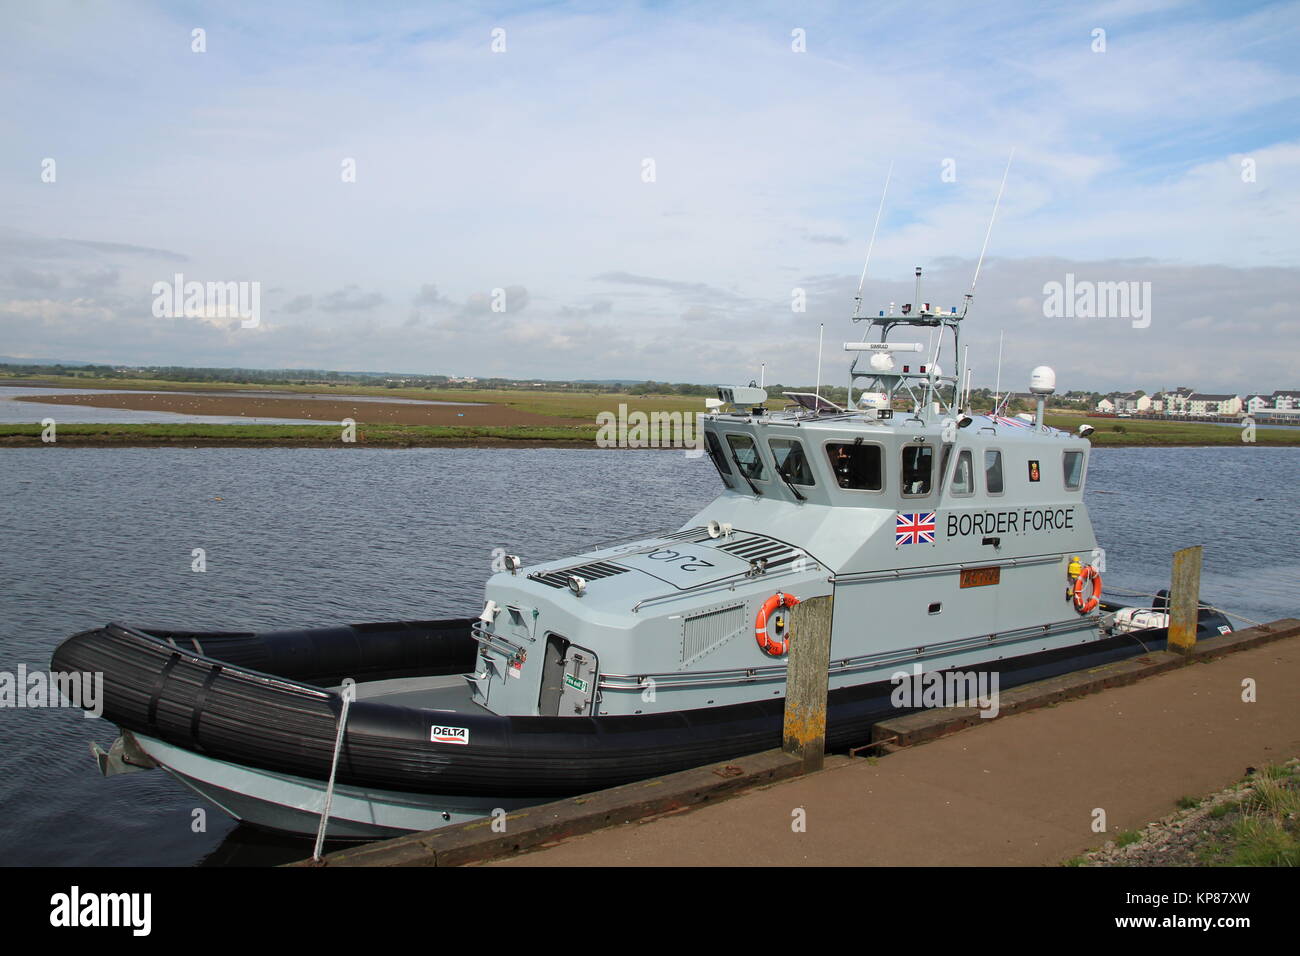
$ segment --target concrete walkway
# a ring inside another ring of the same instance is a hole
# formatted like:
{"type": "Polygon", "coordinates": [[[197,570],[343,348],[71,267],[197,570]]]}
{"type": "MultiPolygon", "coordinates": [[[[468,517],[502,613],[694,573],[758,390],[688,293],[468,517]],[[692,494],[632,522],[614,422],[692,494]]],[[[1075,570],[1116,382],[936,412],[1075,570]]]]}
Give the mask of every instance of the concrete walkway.
{"type": "Polygon", "coordinates": [[[717,804],[574,837],[556,846],[487,864],[513,866],[617,865],[1054,865],[1174,811],[1180,796],[1201,796],[1235,782],[1246,770],[1300,755],[1300,640],[1290,639],[1236,653],[1058,705],[1009,716],[882,758],[873,765],[864,759],[832,758],[824,772],[764,787],[717,804]],[[1092,832],[1093,808],[1106,810],[1108,834],[1092,832]],[[1242,680],[1256,680],[1258,703],[1242,703],[1242,680]],[[806,832],[792,832],[796,808],[806,813],[806,832]]]}

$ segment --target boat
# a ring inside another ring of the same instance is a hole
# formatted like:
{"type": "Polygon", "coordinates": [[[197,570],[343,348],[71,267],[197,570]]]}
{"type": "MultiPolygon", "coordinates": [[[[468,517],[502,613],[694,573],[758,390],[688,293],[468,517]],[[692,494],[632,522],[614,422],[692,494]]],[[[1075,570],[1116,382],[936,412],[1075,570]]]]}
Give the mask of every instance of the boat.
{"type": "MultiPolygon", "coordinates": [[[[1041,398],[1034,422],[963,408],[960,330],[964,315],[923,307],[869,319],[879,339],[853,343],[847,408],[814,393],[785,393],[787,407],[769,410],[765,388],[725,385],[704,420],[704,448],[722,486],[719,495],[679,528],[526,568],[511,555],[486,583],[484,607],[477,617],[250,633],[180,631],[113,624],[71,636],[53,654],[53,671],[103,674],[103,715],[124,731],[114,748],[97,753],[106,773],[159,766],[236,819],[284,833],[315,833],[327,801],[329,838],[368,839],[437,827],[779,747],[789,645],[798,641],[797,604],[817,596],[834,598],[827,746],[840,749],[869,741],[871,726],[891,713],[890,691],[900,670],[999,672],[1003,685],[1160,645],[1168,617],[1154,621],[1102,600],[1097,545],[1083,497],[1090,442],[1044,424],[1041,399],[1055,387],[1051,369],[1036,368],[1030,387],[1041,398]],[[890,339],[897,329],[926,330],[950,339],[956,374],[946,376],[936,362],[939,347],[890,339]]],[[[1203,637],[1227,630],[1227,620],[1208,606],[1200,611],[1203,637]]]]}
{"type": "MultiPolygon", "coordinates": [[[[160,767],[235,818],[266,829],[342,839],[368,839],[430,829],[780,747],[789,649],[800,641],[799,604],[814,598],[833,598],[826,741],[831,750],[866,744],[874,724],[899,711],[891,692],[903,673],[997,673],[1003,687],[1163,646],[1165,628],[1149,626],[1102,597],[1102,559],[1084,500],[1091,425],[1072,433],[1046,425],[1043,404],[1055,388],[1055,372],[1043,365],[1030,376],[1038,412],[1029,419],[972,410],[961,335],[974,291],[945,312],[921,300],[918,268],[916,302],[864,316],[860,291],[851,317],[866,333],[843,346],[852,356],[843,406],[814,392],[786,392],[780,408],[761,384],[720,386],[702,417],[703,451],[720,481],[719,494],[682,525],[652,536],[600,544],[572,557],[529,566],[509,555],[486,583],[482,610],[462,618],[253,633],[192,632],[113,624],[72,635],[53,653],[53,671],[103,674],[102,714],[123,731],[117,743],[95,753],[105,774],[160,767]]],[[[1208,638],[1228,628],[1219,611],[1201,608],[1200,633],[1208,638]]]]}

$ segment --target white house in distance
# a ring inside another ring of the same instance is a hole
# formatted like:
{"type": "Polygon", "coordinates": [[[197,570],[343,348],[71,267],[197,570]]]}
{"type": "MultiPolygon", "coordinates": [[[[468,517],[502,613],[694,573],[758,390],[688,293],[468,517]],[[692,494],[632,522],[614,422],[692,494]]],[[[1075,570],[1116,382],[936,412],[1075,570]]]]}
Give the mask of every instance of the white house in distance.
{"type": "Polygon", "coordinates": [[[1300,391],[1292,390],[1278,390],[1273,393],[1271,397],[1271,408],[1275,411],[1292,411],[1300,409],[1300,391]]]}
{"type": "Polygon", "coordinates": [[[1202,417],[1256,415],[1266,418],[1270,416],[1284,416],[1289,420],[1300,418],[1300,390],[1278,390],[1269,395],[1258,393],[1241,396],[1233,394],[1201,393],[1185,387],[1162,391],[1150,396],[1137,393],[1112,393],[1103,397],[1096,403],[1095,409],[1098,413],[1124,415],[1148,413],[1160,415],[1202,417]]]}
{"type": "Polygon", "coordinates": [[[1300,390],[1278,390],[1269,395],[1254,394],[1244,406],[1244,413],[1254,416],[1261,420],[1272,420],[1277,422],[1294,423],[1300,420],[1300,390]]]}
{"type": "Polygon", "coordinates": [[[1095,406],[1096,411],[1106,414],[1130,414],[1147,412],[1152,410],[1153,401],[1151,397],[1137,392],[1129,393],[1112,393],[1100,399],[1095,406]]]}
{"type": "Polygon", "coordinates": [[[1227,394],[1194,393],[1188,397],[1187,415],[1238,415],[1242,409],[1242,400],[1240,396],[1227,394]]]}
{"type": "Polygon", "coordinates": [[[1115,396],[1113,402],[1116,413],[1127,413],[1146,412],[1151,410],[1152,400],[1149,396],[1135,392],[1115,396]]]}
{"type": "Polygon", "coordinates": [[[1151,411],[1171,415],[1188,414],[1188,399],[1193,393],[1193,389],[1181,387],[1171,391],[1166,390],[1158,393],[1152,398],[1151,411]]]}

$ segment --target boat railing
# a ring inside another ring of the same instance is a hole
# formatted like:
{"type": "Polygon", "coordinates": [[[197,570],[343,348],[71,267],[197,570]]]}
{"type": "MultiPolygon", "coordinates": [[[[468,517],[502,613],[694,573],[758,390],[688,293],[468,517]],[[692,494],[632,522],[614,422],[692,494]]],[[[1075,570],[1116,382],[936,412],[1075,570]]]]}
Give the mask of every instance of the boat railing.
{"type": "Polygon", "coordinates": [[[763,570],[756,572],[753,568],[735,573],[708,583],[672,591],[642,599],[630,608],[631,612],[636,613],[643,607],[686,596],[694,596],[711,593],[716,590],[734,589],[735,585],[749,579],[773,577],[778,578],[794,573],[803,573],[807,568],[794,568],[793,563],[802,558],[812,562],[820,568],[821,564],[805,553],[800,552],[778,560],[766,565],[763,570]]]}
{"type": "Polygon", "coordinates": [[[913,577],[952,573],[973,568],[994,567],[1023,567],[1062,562],[1066,558],[1063,553],[974,560],[965,562],[936,565],[928,565],[911,568],[887,569],[852,572],[832,575],[829,582],[833,584],[854,583],[878,580],[890,580],[913,577]]]}
{"type": "Polygon", "coordinates": [[[482,646],[500,653],[509,658],[515,658],[520,657],[526,653],[524,646],[513,642],[487,629],[487,623],[479,619],[471,627],[471,636],[482,646]]]}
{"type": "MultiPolygon", "coordinates": [[[[831,677],[863,671],[910,664],[977,648],[998,647],[1035,638],[1096,628],[1096,619],[1075,617],[1041,625],[1035,625],[964,637],[948,641],[856,655],[831,661],[828,667],[828,673],[831,677]]],[[[602,690],[640,692],[650,685],[665,690],[688,687],[744,684],[785,679],[787,668],[785,663],[765,666],[703,671],[683,671],[630,675],[602,673],[599,685],[602,690]]]]}

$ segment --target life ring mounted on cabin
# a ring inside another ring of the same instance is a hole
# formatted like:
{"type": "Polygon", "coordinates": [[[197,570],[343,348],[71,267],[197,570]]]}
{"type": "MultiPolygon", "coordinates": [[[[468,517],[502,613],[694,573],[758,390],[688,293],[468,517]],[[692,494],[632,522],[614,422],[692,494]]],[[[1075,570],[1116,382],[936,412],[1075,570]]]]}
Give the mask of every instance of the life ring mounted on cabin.
{"type": "Polygon", "coordinates": [[[757,613],[755,624],[755,635],[758,645],[763,652],[773,657],[782,657],[788,652],[790,636],[788,614],[779,613],[780,609],[789,609],[800,603],[798,598],[790,594],[778,592],[767,599],[757,613]],[[773,633],[769,633],[768,622],[773,613],[777,612],[772,621],[772,629],[773,633]]]}
{"type": "Polygon", "coordinates": [[[1097,608],[1102,592],[1102,579],[1100,574],[1091,564],[1081,568],[1074,580],[1073,589],[1073,600],[1076,610],[1082,614],[1089,614],[1097,608]],[[1089,594],[1085,598],[1085,591],[1089,582],[1093,582],[1089,594]]]}

